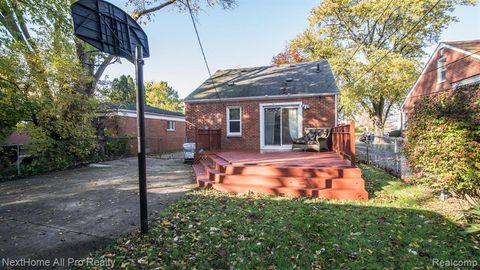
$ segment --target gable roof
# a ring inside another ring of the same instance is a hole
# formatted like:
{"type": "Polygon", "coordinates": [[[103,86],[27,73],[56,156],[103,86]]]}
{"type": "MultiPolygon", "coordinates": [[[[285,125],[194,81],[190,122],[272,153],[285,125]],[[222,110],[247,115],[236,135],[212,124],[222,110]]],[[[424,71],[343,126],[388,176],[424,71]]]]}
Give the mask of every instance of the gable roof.
{"type": "Polygon", "coordinates": [[[286,97],[293,96],[326,95],[334,95],[339,93],[336,82],[329,64],[325,59],[317,62],[312,62],[289,65],[291,64],[258,67],[218,70],[212,77],[214,84],[212,84],[212,80],[208,79],[189,95],[185,98],[185,102],[220,101],[224,99],[240,99],[274,97],[282,96],[286,97]]]}
{"type": "Polygon", "coordinates": [[[468,40],[464,41],[457,41],[445,42],[443,43],[463,50],[472,53],[479,53],[480,51],[480,40],[468,40]]]}
{"type": "MultiPolygon", "coordinates": [[[[145,112],[148,113],[152,113],[161,115],[172,116],[177,116],[182,117],[186,116],[184,114],[180,112],[176,112],[163,109],[146,105],[145,106],[145,112]]],[[[105,103],[106,106],[111,110],[123,110],[132,111],[136,112],[136,105],[131,103],[127,104],[123,104],[105,103]]]]}
{"type": "Polygon", "coordinates": [[[439,44],[435,50],[431,55],[429,59],[425,64],[423,69],[421,73],[417,79],[414,84],[410,89],[403,101],[401,106],[402,110],[406,102],[424,74],[426,73],[427,69],[435,55],[437,54],[440,49],[446,48],[454,50],[463,53],[467,57],[472,57],[480,60],[480,40],[466,40],[464,41],[457,41],[443,42],[439,43],[439,44]]]}

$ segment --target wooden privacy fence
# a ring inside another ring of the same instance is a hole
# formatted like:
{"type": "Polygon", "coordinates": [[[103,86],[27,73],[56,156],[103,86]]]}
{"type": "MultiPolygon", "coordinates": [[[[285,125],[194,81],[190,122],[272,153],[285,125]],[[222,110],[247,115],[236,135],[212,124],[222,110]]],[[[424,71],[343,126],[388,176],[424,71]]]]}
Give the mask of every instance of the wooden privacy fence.
{"type": "Polygon", "coordinates": [[[196,129],[196,136],[195,140],[196,144],[196,150],[197,154],[200,149],[207,150],[220,150],[221,148],[221,130],[219,129],[196,129]]]}
{"type": "Polygon", "coordinates": [[[332,143],[333,151],[340,154],[344,158],[350,160],[352,166],[356,165],[355,164],[355,126],[353,121],[351,121],[350,124],[337,126],[332,129],[332,143]]]}

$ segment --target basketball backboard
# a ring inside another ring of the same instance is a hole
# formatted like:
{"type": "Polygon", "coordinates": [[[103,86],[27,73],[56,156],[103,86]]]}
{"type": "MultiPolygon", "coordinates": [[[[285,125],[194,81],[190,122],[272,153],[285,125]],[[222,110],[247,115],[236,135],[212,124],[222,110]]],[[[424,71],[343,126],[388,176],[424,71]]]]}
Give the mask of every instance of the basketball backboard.
{"type": "Polygon", "coordinates": [[[121,9],[103,0],[80,0],[71,5],[75,35],[86,42],[103,52],[113,55],[125,58],[133,63],[135,58],[135,47],[140,44],[143,49],[143,58],[149,57],[149,53],[148,40],[147,36],[137,22],[121,9]]]}

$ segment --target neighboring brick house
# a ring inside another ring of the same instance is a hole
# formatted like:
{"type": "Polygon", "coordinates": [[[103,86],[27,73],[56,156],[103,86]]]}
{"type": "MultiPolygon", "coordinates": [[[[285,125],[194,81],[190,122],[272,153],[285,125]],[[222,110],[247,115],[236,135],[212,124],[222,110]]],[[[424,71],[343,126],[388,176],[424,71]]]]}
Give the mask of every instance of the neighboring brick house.
{"type": "Polygon", "coordinates": [[[440,94],[447,94],[453,92],[459,87],[474,84],[480,83],[480,40],[465,41],[445,42],[440,43],[425,66],[421,74],[407,95],[402,106],[401,126],[404,130],[408,120],[408,116],[414,108],[415,104],[427,96],[433,97],[440,94]]]}
{"type": "Polygon", "coordinates": [[[185,98],[185,107],[187,126],[187,142],[195,142],[196,129],[221,129],[221,150],[229,150],[287,149],[291,149],[292,140],[302,136],[305,128],[334,127],[337,121],[337,99],[339,92],[329,64],[326,60],[321,61],[290,65],[284,65],[220,70],[185,98]]]}
{"type": "MultiPolygon", "coordinates": [[[[158,108],[149,106],[145,106],[145,123],[146,145],[146,153],[149,154],[167,152],[181,150],[182,146],[185,141],[185,117],[183,113],[165,110],[158,108]]],[[[118,136],[125,135],[133,136],[130,141],[131,153],[136,153],[137,149],[137,141],[136,137],[137,131],[137,117],[135,105],[110,105],[106,127],[114,131],[118,136]]]]}

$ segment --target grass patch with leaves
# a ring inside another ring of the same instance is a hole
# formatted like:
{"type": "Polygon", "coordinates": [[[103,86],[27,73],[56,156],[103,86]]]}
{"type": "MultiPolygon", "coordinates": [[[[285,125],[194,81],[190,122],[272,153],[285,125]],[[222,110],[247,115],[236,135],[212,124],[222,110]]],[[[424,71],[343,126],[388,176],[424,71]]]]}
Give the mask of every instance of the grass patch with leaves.
{"type": "Polygon", "coordinates": [[[362,165],[368,191],[374,198],[367,202],[330,201],[304,198],[298,199],[252,195],[237,195],[202,189],[191,191],[177,203],[150,221],[150,233],[145,237],[135,231],[118,239],[116,243],[97,253],[98,257],[114,259],[116,268],[156,268],[181,269],[186,268],[207,269],[250,269],[254,268],[267,269],[328,269],[337,268],[356,269],[433,268],[432,260],[478,260],[480,253],[478,244],[474,239],[464,235],[451,218],[426,208],[426,201],[433,200],[431,194],[419,187],[406,185],[378,169],[362,165]]]}

